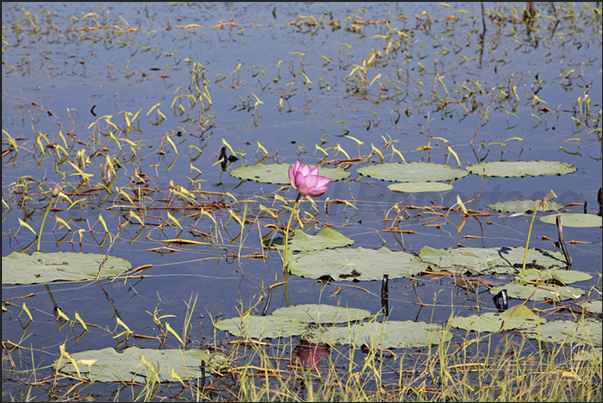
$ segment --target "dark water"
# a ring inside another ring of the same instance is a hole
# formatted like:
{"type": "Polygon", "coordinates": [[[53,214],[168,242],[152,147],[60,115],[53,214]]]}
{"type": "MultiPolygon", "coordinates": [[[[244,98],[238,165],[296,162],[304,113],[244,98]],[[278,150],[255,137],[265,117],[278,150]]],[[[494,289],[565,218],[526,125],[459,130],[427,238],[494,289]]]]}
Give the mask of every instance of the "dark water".
{"type": "MultiPolygon", "coordinates": [[[[170,198],[170,183],[187,189],[231,193],[224,199],[243,214],[244,204],[233,200],[251,200],[250,213],[259,214],[259,196],[294,198],[293,190],[279,191],[280,185],[242,181],[228,175],[216,162],[224,140],[244,156],[230,166],[228,171],[261,160],[258,142],[272,155],[263,162],[318,163],[325,156],[315,148],[341,147],[353,158],[367,155],[391,136],[407,162],[428,161],[459,167],[443,145],[448,143],[458,155],[462,168],[478,161],[556,160],[573,164],[579,169],[571,175],[518,178],[484,178],[482,195],[469,206],[493,215],[468,219],[460,235],[456,229],[463,217],[456,215],[438,221],[439,229],[412,210],[401,228],[417,232],[402,238],[382,231],[393,204],[452,207],[458,194],[465,201],[479,195],[482,178],[472,175],[455,182],[451,192],[406,194],[388,191],[389,183],[363,178],[333,183],[328,192],[317,200],[319,223],[304,228],[312,235],[326,223],[355,240],[355,246],[417,252],[425,245],[443,249],[461,244],[469,247],[524,246],[531,216],[508,217],[486,209],[491,202],[519,199],[539,199],[553,188],[560,203],[585,203],[592,214],[597,210],[596,192],[601,185],[601,22],[581,6],[555,24],[551,8],[542,7],[538,30],[529,32],[524,23],[509,21],[522,7],[489,5],[484,51],[480,56],[481,10],[478,4],[461,5],[327,4],[238,3],[233,4],[90,4],[3,3],[2,127],[26,149],[2,157],[3,199],[2,254],[34,249],[31,233],[17,223],[20,217],[37,230],[48,202],[41,194],[60,180],[78,182],[78,176],[59,176],[51,153],[42,161],[26,152],[36,147],[34,131],[61,145],[59,134],[75,133],[72,157],[85,148],[93,183],[99,183],[105,158],[90,152],[104,146],[123,163],[113,186],[128,187],[136,169],[150,176],[154,200],[170,198]],[[136,128],[120,136],[141,145],[134,161],[125,141],[121,155],[115,143],[99,136],[90,125],[102,116],[113,115],[111,121],[122,128],[125,110],[134,114],[140,110],[136,128]],[[204,78],[211,96],[212,107],[183,103],[183,109],[170,108],[175,96],[202,90],[204,78]],[[30,175],[33,199],[22,211],[10,194],[17,179],[30,175]],[[376,62],[367,67],[366,88],[350,73],[376,52],[380,52],[376,62]],[[330,203],[328,217],[323,208],[325,198],[350,200],[353,195],[357,210],[330,203]],[[166,143],[166,155],[157,154],[163,135],[181,133],[172,137],[179,155],[166,143]],[[590,116],[578,110],[577,98],[591,96],[590,116]],[[448,140],[432,139],[430,152],[416,149],[427,144],[427,116],[431,135],[448,140]],[[156,112],[145,115],[156,103],[167,119],[156,125],[156,112]],[[444,100],[440,76],[452,102],[442,107],[434,92],[444,100]],[[320,26],[288,25],[292,21],[310,22],[313,15],[320,26]],[[353,26],[353,19],[392,22],[353,26]],[[388,35],[399,41],[385,55],[388,35]],[[238,27],[212,28],[231,19],[238,27]],[[197,176],[191,164],[203,173],[194,184],[189,178],[197,176]],[[502,97],[515,86],[517,96],[502,97]],[[341,136],[346,132],[365,144],[341,136]],[[84,147],[96,137],[101,144],[84,147]],[[202,25],[196,29],[181,28],[190,24],[202,25]],[[508,19],[500,24],[497,13],[508,19]]],[[[126,224],[110,254],[130,260],[134,267],[153,264],[142,280],[73,284],[3,286],[3,299],[9,311],[3,314],[3,339],[34,347],[34,363],[28,353],[20,366],[48,366],[58,355],[58,345],[66,341],[69,352],[117,345],[113,335],[116,313],[138,334],[157,335],[150,313],[158,304],[162,315],[176,315],[170,325],[180,330],[189,296],[197,296],[192,337],[194,346],[221,341],[226,335],[213,331],[211,317],[232,317],[255,304],[266,288],[281,278],[282,260],[273,250],[267,260],[232,257],[261,251],[256,224],[247,226],[241,241],[239,226],[223,208],[214,214],[222,229],[217,246],[176,246],[182,252],[160,256],[147,250],[161,246],[160,240],[179,236],[179,229],[167,226],[162,230],[126,224]],[[86,322],[97,324],[76,344],[68,327],[59,330],[53,315],[53,301],[72,318],[76,310],[86,322]],[[34,308],[34,324],[25,331],[17,316],[23,302],[34,308]]],[[[439,307],[420,309],[410,279],[390,281],[391,320],[445,321],[453,310],[467,316],[476,312],[462,306],[491,305],[490,294],[467,293],[447,278],[415,281],[420,298],[439,307]]],[[[55,221],[48,217],[40,251],[80,251],[78,229],[84,229],[81,251],[106,254],[109,242],[100,245],[105,231],[89,232],[101,212],[113,234],[125,218],[107,207],[120,203],[115,194],[91,195],[80,206],[57,214],[64,220],[71,218],[72,233],[62,240],[67,229],[51,231],[55,221]]],[[[376,314],[380,309],[380,282],[322,285],[313,280],[289,276],[290,304],[321,303],[367,309],[376,314]]],[[[586,290],[600,284],[601,228],[565,228],[565,240],[593,242],[568,245],[575,269],[591,273],[594,280],[576,285],[586,290]]],[[[556,227],[535,221],[530,246],[553,250],[552,242],[537,237],[557,238],[556,227]]],[[[211,231],[213,224],[207,217],[182,219],[183,238],[192,238],[185,230],[211,231]]],[[[156,340],[129,340],[128,345],[157,348],[156,340]]],[[[270,310],[286,305],[278,288],[270,310]]],[[[360,163],[350,167],[351,179],[356,179],[360,163]]],[[[326,160],[347,157],[332,150],[326,160]]],[[[583,205],[567,208],[572,212],[583,212],[583,205]]],[[[177,341],[168,339],[166,347],[177,347],[177,341]]],[[[11,378],[11,371],[4,370],[3,379],[11,378]]],[[[275,220],[259,220],[261,227],[275,220]]],[[[3,133],[3,151],[9,148],[3,133]]],[[[258,315],[264,303],[253,308],[258,315]]],[[[309,202],[301,210],[311,212],[309,202]]],[[[388,148],[386,162],[393,157],[388,148]]]]}

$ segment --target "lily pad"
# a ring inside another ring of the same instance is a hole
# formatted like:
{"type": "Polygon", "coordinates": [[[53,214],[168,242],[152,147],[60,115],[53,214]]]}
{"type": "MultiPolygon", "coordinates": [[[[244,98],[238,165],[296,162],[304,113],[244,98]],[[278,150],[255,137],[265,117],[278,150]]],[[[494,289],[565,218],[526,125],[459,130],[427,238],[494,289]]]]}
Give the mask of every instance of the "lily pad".
{"type": "Polygon", "coordinates": [[[476,164],[466,167],[466,170],[473,174],[494,177],[518,177],[548,175],[562,175],[574,172],[577,168],[571,164],[554,161],[500,161],[496,162],[489,162],[476,164]]]}
{"type": "Polygon", "coordinates": [[[101,279],[117,275],[130,269],[132,265],[126,259],[108,256],[105,263],[106,255],[100,254],[65,252],[59,252],[47,253],[35,252],[30,255],[23,253],[13,252],[7,256],[2,256],[2,284],[26,284],[47,283],[60,280],[69,281],[79,281],[96,279],[102,265],[101,279]]]}
{"type": "Polygon", "coordinates": [[[539,284],[538,286],[531,284],[510,283],[508,284],[491,288],[489,292],[495,295],[502,290],[506,289],[509,298],[537,300],[541,301],[548,300],[560,301],[563,300],[576,299],[583,295],[586,292],[576,287],[565,286],[545,285],[539,284]]]}
{"type": "MultiPolygon", "coordinates": [[[[435,249],[425,245],[418,254],[423,262],[437,265],[439,269],[454,272],[503,273],[510,273],[515,274],[521,272],[525,249],[521,247],[470,248],[435,249]]],[[[525,267],[532,268],[558,268],[567,266],[564,255],[558,252],[529,248],[525,267]]]]}
{"type": "Polygon", "coordinates": [[[564,285],[587,280],[593,278],[590,274],[583,272],[574,270],[554,269],[539,270],[537,269],[530,269],[517,274],[516,279],[528,282],[543,282],[554,283],[557,285],[564,285]]]}
{"type": "Polygon", "coordinates": [[[290,273],[303,277],[322,279],[356,281],[363,281],[382,280],[384,274],[388,274],[390,278],[401,278],[410,277],[430,267],[411,254],[403,252],[394,252],[384,247],[378,250],[359,248],[355,249],[349,248],[306,252],[289,264],[290,273]]]}
{"type": "Polygon", "coordinates": [[[271,315],[275,317],[284,317],[294,319],[304,323],[326,324],[343,323],[348,323],[362,320],[371,316],[370,312],[362,309],[339,307],[329,305],[305,304],[276,309],[271,315]]]}
{"type": "Polygon", "coordinates": [[[542,222],[556,225],[556,216],[561,214],[562,220],[562,226],[567,227],[601,227],[603,224],[603,220],[601,216],[590,214],[566,213],[562,213],[560,214],[554,214],[542,217],[540,219],[542,222]]]}
{"type": "Polygon", "coordinates": [[[215,325],[216,328],[223,331],[227,331],[233,335],[245,339],[251,338],[261,340],[266,338],[275,339],[275,338],[288,337],[299,335],[307,330],[307,325],[295,319],[291,319],[280,316],[253,316],[249,315],[243,318],[238,317],[219,321],[215,325]]]}
{"type": "Polygon", "coordinates": [[[588,312],[602,314],[603,308],[603,300],[594,300],[596,301],[582,302],[576,304],[580,306],[588,312]]]}
{"type": "Polygon", "coordinates": [[[399,183],[393,184],[388,186],[388,189],[397,192],[409,193],[430,192],[439,192],[451,190],[454,187],[451,185],[446,183],[436,182],[410,182],[406,183],[399,183]]]}
{"type": "MultiPolygon", "coordinates": [[[[288,169],[291,164],[256,164],[258,165],[244,167],[233,170],[230,174],[235,177],[241,179],[276,184],[289,184],[290,180],[288,176],[288,169]]],[[[319,167],[319,175],[331,179],[332,181],[336,181],[344,179],[350,176],[350,173],[340,168],[327,168],[319,167]]],[[[314,166],[310,165],[312,169],[314,166]]]]}
{"type": "MultiPolygon", "coordinates": [[[[149,370],[147,366],[143,364],[142,356],[158,370],[157,374],[159,382],[167,382],[178,381],[171,376],[172,370],[183,380],[201,379],[201,360],[206,361],[206,371],[209,376],[226,361],[226,356],[220,353],[212,353],[206,350],[196,349],[185,350],[175,349],[156,350],[150,349],[141,349],[137,347],[130,347],[119,353],[113,348],[108,347],[100,350],[89,350],[71,354],[78,367],[81,378],[98,382],[131,382],[146,383],[149,370]],[[89,366],[86,362],[93,363],[89,366]]],[[[67,358],[63,357],[61,363],[60,372],[74,377],[78,376],[77,370],[67,358]]],[[[59,363],[58,359],[52,364],[55,368],[59,363]]]]}
{"type": "MultiPolygon", "coordinates": [[[[327,249],[328,248],[334,248],[352,245],[354,241],[335,230],[328,228],[323,228],[317,235],[309,235],[300,230],[294,231],[293,235],[289,237],[288,260],[289,262],[300,256],[300,253],[304,253],[310,251],[327,249]]],[[[284,241],[282,237],[274,240],[269,246],[280,250],[284,249],[284,241]]]]}
{"type": "MultiPolygon", "coordinates": [[[[402,321],[388,321],[383,323],[373,322],[356,324],[343,327],[316,328],[301,336],[310,343],[324,343],[328,345],[347,345],[352,344],[358,347],[365,346],[371,348],[391,349],[396,348],[411,348],[422,347],[440,343],[442,339],[443,327],[435,324],[429,324],[424,322],[402,321]]],[[[449,341],[452,337],[452,333],[447,333],[444,338],[449,341]]]]}
{"type": "Polygon", "coordinates": [[[460,169],[454,169],[442,164],[417,162],[411,163],[386,163],[358,168],[357,173],[379,180],[397,182],[439,182],[455,180],[467,176],[467,172],[460,169]]]}
{"type": "Polygon", "coordinates": [[[603,344],[603,327],[600,322],[592,319],[586,319],[576,322],[562,320],[549,322],[536,328],[527,329],[521,332],[529,337],[543,341],[561,344],[565,343],[600,346],[603,344]]]}
{"type": "MultiPolygon", "coordinates": [[[[500,212],[517,213],[528,213],[533,212],[538,205],[539,201],[533,200],[516,200],[514,201],[507,201],[491,204],[487,207],[500,212]]],[[[553,211],[558,210],[563,207],[563,204],[551,201],[547,203],[548,207],[547,211],[553,211]]]]}
{"type": "Polygon", "coordinates": [[[455,327],[478,332],[498,332],[504,324],[504,330],[523,329],[545,323],[547,319],[541,318],[527,307],[523,305],[519,305],[511,308],[501,313],[494,313],[490,312],[479,315],[472,315],[468,317],[455,317],[449,320],[449,324],[455,327]]]}

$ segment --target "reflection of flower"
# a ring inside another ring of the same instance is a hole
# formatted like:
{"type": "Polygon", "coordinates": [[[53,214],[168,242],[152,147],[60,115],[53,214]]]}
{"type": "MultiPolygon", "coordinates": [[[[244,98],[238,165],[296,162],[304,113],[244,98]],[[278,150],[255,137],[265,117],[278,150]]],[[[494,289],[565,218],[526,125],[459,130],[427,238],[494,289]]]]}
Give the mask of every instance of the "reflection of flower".
{"type": "Polygon", "coordinates": [[[330,355],[330,351],[328,347],[312,344],[303,344],[295,347],[293,352],[293,356],[298,359],[300,363],[303,367],[307,369],[319,371],[319,366],[321,359],[330,355]]]}
{"type": "Polygon", "coordinates": [[[312,168],[307,164],[302,164],[296,159],[295,166],[290,166],[288,172],[291,186],[303,196],[318,197],[325,193],[328,188],[326,185],[330,183],[331,179],[318,175],[318,167],[312,168]]]}

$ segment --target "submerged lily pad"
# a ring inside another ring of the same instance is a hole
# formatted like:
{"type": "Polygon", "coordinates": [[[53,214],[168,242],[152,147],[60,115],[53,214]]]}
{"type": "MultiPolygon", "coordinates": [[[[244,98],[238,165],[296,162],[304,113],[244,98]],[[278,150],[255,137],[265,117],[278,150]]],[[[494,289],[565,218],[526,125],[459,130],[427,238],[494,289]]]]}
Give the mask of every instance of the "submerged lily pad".
{"type": "Polygon", "coordinates": [[[317,251],[302,254],[295,260],[289,263],[290,273],[303,277],[353,281],[361,281],[382,280],[384,274],[388,274],[390,278],[399,278],[410,277],[430,267],[411,254],[403,252],[394,252],[384,247],[377,250],[360,248],[354,249],[349,248],[317,251]]]}
{"type": "Polygon", "coordinates": [[[271,315],[275,317],[287,317],[305,323],[325,324],[346,323],[362,320],[371,316],[370,312],[366,310],[353,308],[339,307],[329,305],[305,304],[276,309],[271,315]]]}
{"type": "Polygon", "coordinates": [[[26,284],[47,283],[60,280],[69,281],[95,280],[102,265],[101,278],[108,278],[127,271],[133,266],[126,259],[100,254],[65,252],[44,253],[35,252],[30,255],[23,253],[13,252],[7,256],[2,256],[2,284],[26,284]]]}
{"type": "Polygon", "coordinates": [[[603,327],[600,322],[592,319],[584,319],[586,320],[575,322],[562,320],[549,322],[536,328],[527,329],[521,332],[531,338],[538,339],[542,341],[556,343],[565,343],[587,345],[591,344],[595,346],[601,346],[603,343],[603,327]]]}
{"type": "MultiPolygon", "coordinates": [[[[510,273],[515,274],[521,272],[525,249],[521,247],[470,248],[435,249],[425,245],[421,250],[419,254],[421,261],[437,265],[439,269],[454,272],[503,273],[510,273]]],[[[558,268],[567,266],[564,255],[558,252],[529,248],[526,263],[526,268],[558,268]]]]}
{"type": "Polygon", "coordinates": [[[506,289],[508,298],[537,300],[541,301],[548,300],[560,301],[563,300],[576,299],[583,295],[585,291],[575,287],[537,284],[539,285],[530,284],[510,283],[508,284],[491,288],[489,292],[495,295],[502,290],[506,289]]]}
{"type": "MultiPolygon", "coordinates": [[[[507,201],[491,204],[487,207],[500,212],[517,213],[526,213],[533,212],[537,208],[539,201],[533,200],[516,200],[514,201],[507,201]]],[[[563,204],[551,201],[547,203],[548,205],[547,211],[551,211],[558,210],[563,207],[563,204]]]]}
{"type": "Polygon", "coordinates": [[[542,222],[556,225],[556,216],[561,214],[562,220],[562,226],[567,227],[601,227],[603,224],[603,220],[601,216],[590,214],[566,213],[561,213],[559,214],[554,214],[542,217],[540,219],[542,222]]]}
{"type": "Polygon", "coordinates": [[[223,331],[227,331],[234,336],[246,339],[252,338],[260,340],[265,338],[276,339],[274,338],[289,337],[299,335],[307,330],[307,325],[296,319],[291,319],[280,316],[256,316],[248,315],[243,318],[236,317],[219,321],[215,325],[216,328],[223,331]]]}
{"type": "MultiPolygon", "coordinates": [[[[383,323],[373,322],[356,324],[343,327],[319,328],[311,330],[302,336],[306,340],[311,343],[324,343],[328,345],[354,345],[358,347],[365,346],[371,348],[389,349],[396,348],[413,348],[439,344],[442,338],[443,327],[435,324],[429,324],[424,322],[402,321],[388,321],[383,323]]],[[[449,341],[452,337],[452,333],[447,333],[444,338],[449,341]]]]}
{"type": "Polygon", "coordinates": [[[407,183],[399,183],[393,184],[388,186],[388,190],[389,189],[396,192],[411,193],[428,192],[438,192],[451,190],[454,187],[451,185],[446,183],[436,182],[409,182],[407,183]]]}
{"type": "Polygon", "coordinates": [[[379,180],[397,182],[439,182],[455,180],[467,176],[467,172],[460,169],[454,169],[442,164],[417,162],[411,163],[386,163],[368,166],[360,168],[356,171],[360,174],[379,180]]]}
{"type": "Polygon", "coordinates": [[[527,307],[523,305],[519,305],[511,308],[501,313],[495,313],[491,312],[478,315],[472,315],[468,317],[455,317],[449,320],[449,324],[455,327],[478,332],[498,332],[504,324],[504,330],[523,329],[535,326],[546,322],[546,319],[541,318],[527,307]]]}
{"type": "MultiPolygon", "coordinates": [[[[291,164],[256,164],[258,165],[244,167],[233,170],[230,174],[235,177],[241,179],[276,184],[289,184],[290,180],[288,176],[288,169],[291,164]]],[[[350,176],[350,173],[340,168],[327,168],[319,167],[319,175],[336,181],[344,179],[350,176]]]]}
{"type": "Polygon", "coordinates": [[[571,164],[554,161],[500,161],[496,162],[488,162],[476,164],[466,167],[466,170],[473,174],[494,177],[518,177],[548,175],[562,175],[574,172],[577,168],[571,164]]]}
{"type": "MultiPolygon", "coordinates": [[[[89,350],[71,354],[78,367],[81,378],[98,382],[131,382],[146,383],[149,370],[147,366],[143,364],[142,356],[158,370],[157,375],[159,382],[165,382],[178,381],[171,376],[172,370],[183,380],[190,380],[202,378],[201,367],[201,360],[205,361],[207,374],[211,375],[226,359],[226,355],[219,353],[211,353],[207,350],[195,349],[188,350],[172,349],[158,350],[130,347],[119,353],[113,348],[108,347],[100,350],[89,350]],[[89,361],[92,365],[86,365],[89,361]]],[[[76,377],[78,376],[77,370],[67,358],[62,357],[60,372],[76,377]]],[[[58,358],[53,365],[55,369],[59,362],[58,358]]]]}

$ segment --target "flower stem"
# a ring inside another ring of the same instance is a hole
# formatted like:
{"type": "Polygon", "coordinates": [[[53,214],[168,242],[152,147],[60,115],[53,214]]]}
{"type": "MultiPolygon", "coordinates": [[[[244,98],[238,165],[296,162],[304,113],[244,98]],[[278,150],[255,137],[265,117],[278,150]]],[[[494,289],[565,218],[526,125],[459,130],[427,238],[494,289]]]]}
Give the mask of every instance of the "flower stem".
{"type": "Polygon", "coordinates": [[[300,197],[301,199],[301,194],[298,193],[294,206],[291,211],[291,214],[289,218],[285,233],[284,240],[284,246],[283,269],[283,273],[286,282],[287,277],[288,255],[288,249],[289,233],[291,222],[299,203],[300,197]]]}
{"type": "Polygon", "coordinates": [[[42,221],[39,233],[38,234],[37,250],[39,253],[40,249],[40,246],[43,229],[49,212],[56,198],[56,196],[52,196],[52,197],[42,221]]]}

